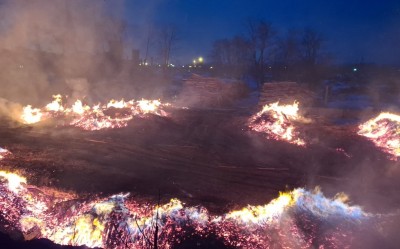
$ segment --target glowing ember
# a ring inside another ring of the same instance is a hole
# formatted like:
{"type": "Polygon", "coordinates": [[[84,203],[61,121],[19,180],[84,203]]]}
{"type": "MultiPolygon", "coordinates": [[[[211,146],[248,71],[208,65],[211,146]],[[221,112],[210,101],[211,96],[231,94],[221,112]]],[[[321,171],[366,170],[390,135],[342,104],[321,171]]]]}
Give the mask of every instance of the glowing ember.
{"type": "Polygon", "coordinates": [[[377,117],[366,122],[360,125],[359,128],[358,134],[364,136],[368,138],[375,143],[375,145],[381,148],[386,152],[394,156],[392,159],[397,160],[400,155],[400,116],[395,114],[387,113],[380,113],[377,117]]]}
{"type": "Polygon", "coordinates": [[[6,155],[10,154],[10,152],[6,149],[0,147],[0,160],[4,158],[6,155]]]}
{"type": "Polygon", "coordinates": [[[154,235],[157,231],[157,244],[159,248],[172,248],[186,239],[195,237],[205,239],[214,238],[229,247],[246,248],[274,248],[278,245],[285,248],[312,248],[316,235],[322,243],[320,247],[337,248],[350,247],[352,239],[352,232],[368,220],[371,215],[364,213],[360,207],[347,205],[344,198],[327,199],[320,191],[310,192],[299,188],[281,195],[264,206],[249,206],[243,209],[218,216],[211,215],[204,207],[187,207],[177,199],[172,199],[169,203],[155,207],[151,205],[136,202],[129,198],[129,194],[121,194],[101,199],[96,198],[81,200],[76,196],[61,193],[31,186],[27,187],[20,183],[26,183],[25,178],[3,171],[0,175],[7,181],[0,181],[0,208],[7,211],[0,213],[1,218],[30,238],[47,238],[59,244],[68,245],[85,245],[91,247],[116,248],[152,248],[154,235]],[[308,227],[318,226],[322,222],[327,222],[330,226],[320,226],[318,231],[304,229],[301,224],[308,227]]]}
{"type": "Polygon", "coordinates": [[[285,141],[298,145],[305,145],[305,141],[298,137],[298,132],[295,131],[295,127],[292,121],[297,121],[303,118],[298,114],[298,103],[296,102],[292,105],[279,105],[279,101],[275,103],[265,105],[261,111],[254,115],[250,118],[249,127],[253,130],[259,132],[266,133],[268,137],[273,139],[285,141]]]}
{"type": "Polygon", "coordinates": [[[16,174],[4,171],[0,171],[0,177],[7,179],[8,189],[14,193],[18,194],[18,192],[22,189],[23,189],[22,183],[26,184],[26,178],[20,176],[16,174]]]}
{"type": "Polygon", "coordinates": [[[78,100],[70,107],[63,105],[62,96],[59,94],[53,96],[54,100],[42,109],[33,108],[29,105],[24,108],[20,119],[27,124],[31,124],[39,122],[46,118],[57,116],[64,116],[67,118],[72,119],[69,124],[87,130],[97,130],[109,128],[119,128],[127,126],[128,122],[135,116],[147,114],[153,114],[161,116],[167,116],[167,113],[161,109],[166,105],[157,100],[144,100],[136,101],[132,100],[128,101],[120,100],[121,101],[113,100],[104,105],[99,104],[92,107],[84,104],[81,100],[78,100]]]}

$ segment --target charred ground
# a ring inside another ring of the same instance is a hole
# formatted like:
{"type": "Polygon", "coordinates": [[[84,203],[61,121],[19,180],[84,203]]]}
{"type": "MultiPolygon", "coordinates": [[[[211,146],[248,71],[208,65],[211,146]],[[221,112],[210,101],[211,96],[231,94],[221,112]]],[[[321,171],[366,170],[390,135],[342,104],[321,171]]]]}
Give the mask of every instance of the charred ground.
{"type": "Polygon", "coordinates": [[[301,128],[310,144],[303,147],[266,139],[264,135],[258,134],[248,130],[246,124],[250,112],[241,110],[171,110],[170,117],[149,116],[145,118],[134,118],[126,128],[91,132],[83,131],[76,128],[68,128],[52,122],[33,127],[25,126],[14,126],[5,120],[0,128],[3,145],[13,153],[1,162],[3,168],[16,170],[28,176],[30,185],[49,186],[81,193],[106,195],[121,192],[131,192],[135,197],[157,201],[159,190],[164,201],[176,196],[191,205],[202,205],[217,213],[251,204],[263,204],[277,196],[278,192],[299,187],[313,188],[318,185],[330,196],[342,191],[350,195],[351,200],[356,204],[363,205],[368,209],[381,211],[400,205],[399,184],[395,177],[400,173],[396,169],[398,162],[388,160],[388,156],[376,149],[372,143],[356,135],[356,127],[350,126],[305,125],[301,128]]]}

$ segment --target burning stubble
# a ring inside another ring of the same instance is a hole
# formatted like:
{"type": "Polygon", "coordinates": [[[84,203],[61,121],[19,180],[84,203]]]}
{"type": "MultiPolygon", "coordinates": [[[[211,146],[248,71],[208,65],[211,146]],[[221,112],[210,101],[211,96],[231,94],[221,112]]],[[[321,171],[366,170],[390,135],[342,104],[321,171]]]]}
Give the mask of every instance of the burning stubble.
{"type": "Polygon", "coordinates": [[[226,247],[264,248],[268,246],[309,247],[313,245],[316,235],[324,246],[337,246],[344,245],[353,239],[353,235],[360,229],[359,225],[368,223],[374,216],[363,211],[360,207],[347,205],[344,198],[328,199],[319,191],[310,192],[303,189],[298,189],[285,193],[281,193],[279,197],[262,206],[249,206],[241,210],[233,211],[218,216],[212,215],[203,207],[188,207],[176,198],[167,203],[154,208],[144,203],[138,203],[126,194],[120,194],[104,198],[79,201],[76,196],[56,191],[50,197],[51,190],[42,189],[32,186],[26,188],[26,179],[16,174],[9,172],[0,171],[2,195],[0,205],[7,205],[10,214],[20,215],[7,215],[3,217],[14,226],[18,227],[27,237],[31,236],[47,238],[59,244],[68,245],[84,245],[92,247],[148,248],[148,243],[145,236],[151,236],[154,232],[154,226],[156,222],[160,230],[158,244],[164,248],[170,248],[192,236],[204,237],[213,236],[226,247]],[[336,229],[323,228],[324,235],[317,234],[318,230],[306,231],[301,228],[302,222],[312,226],[318,226],[317,221],[321,219],[331,223],[336,229]],[[58,206],[69,207],[60,213],[58,206]]]}
{"type": "MultiPolygon", "coordinates": [[[[97,159],[90,162],[92,173],[100,167],[108,174],[120,170],[118,163],[125,164],[121,174],[140,178],[128,181],[140,181],[160,172],[168,174],[168,180],[190,199],[194,199],[204,192],[213,192],[208,188],[235,196],[237,189],[248,188],[243,193],[254,196],[257,188],[258,200],[274,191],[274,199],[263,204],[231,208],[222,214],[215,215],[202,206],[187,205],[177,199],[157,205],[137,200],[125,193],[100,197],[93,195],[88,197],[28,184],[31,178],[9,171],[0,171],[1,207],[10,211],[1,217],[14,228],[21,231],[26,239],[47,238],[59,244],[110,247],[146,248],[151,244],[145,238],[153,235],[157,224],[160,247],[170,248],[193,237],[203,240],[216,240],[226,248],[264,248],[270,246],[297,248],[307,248],[321,246],[342,248],[349,246],[365,228],[371,226],[372,233],[380,234],[374,229],[398,214],[379,215],[352,204],[342,194],[332,198],[337,189],[349,189],[353,197],[362,195],[365,204],[383,202],[368,192],[377,183],[384,187],[393,183],[383,179],[377,182],[373,175],[377,172],[376,162],[393,163],[399,158],[399,117],[394,114],[383,114],[341,136],[350,136],[346,143],[366,142],[365,135],[375,147],[364,144],[363,151],[374,151],[371,156],[357,155],[358,143],[348,146],[336,142],[335,130],[328,130],[333,139],[325,143],[319,134],[312,139],[300,129],[306,123],[300,114],[301,104],[282,105],[277,102],[265,106],[251,117],[247,116],[243,126],[236,126],[231,134],[224,135],[222,126],[210,126],[204,117],[197,118],[186,129],[194,139],[185,137],[182,144],[167,143],[182,137],[175,135],[159,143],[162,128],[178,133],[185,129],[183,125],[164,120],[153,137],[143,139],[145,143],[132,146],[112,141],[114,134],[103,132],[112,130],[125,136],[124,128],[133,123],[134,119],[148,116],[161,117],[174,116],[167,111],[168,104],[159,100],[166,88],[154,88],[166,79],[132,70],[133,61],[123,64],[124,24],[108,10],[106,1],[24,0],[20,1],[3,1],[0,10],[2,17],[0,32],[1,57],[0,78],[1,85],[0,114],[29,125],[28,130],[49,121],[46,133],[26,140],[32,143],[45,143],[45,137],[54,135],[56,142],[45,147],[63,144],[52,152],[72,144],[74,148],[68,153],[87,153],[83,149],[88,141],[102,146],[101,150],[84,156],[97,159]],[[255,139],[256,146],[236,145],[235,155],[219,155],[212,148],[230,148],[225,139],[235,144],[245,141],[240,133],[248,126],[251,130],[249,137],[261,132],[263,137],[255,139]],[[319,190],[309,191],[322,180],[328,179],[325,186],[329,194],[324,196],[319,190]],[[292,175],[307,175],[310,188],[301,188],[305,182],[296,181],[292,175]],[[106,152],[112,163],[94,164],[106,158],[98,157],[99,152],[106,152]],[[180,185],[179,178],[189,178],[190,183],[185,188],[180,185]],[[122,156],[119,151],[125,151],[128,163],[115,159],[122,156]],[[142,162],[156,157],[156,167],[142,162]],[[73,143],[58,141],[68,137],[75,137],[73,143]],[[284,187],[289,181],[286,192],[275,194],[284,187]],[[80,129],[57,129],[61,127],[72,126],[80,129]],[[139,167],[148,167],[142,176],[139,167]],[[174,166],[168,165],[168,160],[176,162],[174,166]],[[230,159],[217,161],[224,156],[230,159]],[[203,151],[214,153],[211,157],[203,151]],[[51,95],[55,98],[48,104],[51,95]],[[169,169],[177,165],[182,168],[169,169]],[[389,154],[392,161],[386,161],[389,154]],[[245,167],[234,161],[239,160],[245,167]],[[139,164],[136,168],[129,164],[139,164]]],[[[214,99],[216,88],[220,96],[232,89],[223,82],[215,83],[213,78],[194,77],[180,96],[181,105],[197,107],[205,103],[203,96],[206,92],[214,99]]],[[[11,154],[8,150],[0,148],[1,164],[5,167],[11,154]]],[[[74,178],[79,174],[86,176],[73,161],[70,173],[74,178]]],[[[392,166],[386,175],[394,181],[399,171],[392,166]]],[[[139,130],[132,130],[127,139],[134,140],[139,130]]],[[[41,160],[35,158],[27,163],[30,167],[41,160]]],[[[140,132],[151,126],[152,120],[142,126],[140,132]]],[[[221,107],[219,98],[211,107],[221,107]]],[[[55,171],[63,167],[52,163],[55,171]]],[[[40,170],[49,166],[40,164],[40,170]]],[[[221,120],[230,123],[229,117],[221,120]]],[[[184,109],[189,113],[197,110],[184,109]]],[[[68,175],[61,171],[62,178],[68,175]]]]}

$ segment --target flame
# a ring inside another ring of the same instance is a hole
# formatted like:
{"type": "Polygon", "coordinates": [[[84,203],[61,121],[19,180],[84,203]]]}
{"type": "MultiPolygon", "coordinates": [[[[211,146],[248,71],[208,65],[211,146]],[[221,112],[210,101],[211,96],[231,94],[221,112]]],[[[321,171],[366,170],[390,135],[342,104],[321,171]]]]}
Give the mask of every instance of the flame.
{"type": "Polygon", "coordinates": [[[53,99],[54,99],[51,103],[47,104],[45,108],[48,111],[60,112],[64,111],[64,107],[62,105],[62,96],[59,94],[55,95],[53,95],[53,99]]]}
{"type": "Polygon", "coordinates": [[[128,107],[130,103],[125,102],[123,99],[119,101],[115,100],[110,100],[109,103],[107,103],[106,107],[108,108],[112,107],[117,108],[126,108],[128,107]]]}
{"type": "Polygon", "coordinates": [[[157,100],[147,100],[141,99],[143,100],[138,101],[138,105],[140,109],[140,111],[144,114],[148,113],[152,113],[156,111],[161,104],[161,102],[157,100]]]}
{"type": "Polygon", "coordinates": [[[23,108],[23,113],[21,117],[24,123],[29,124],[31,124],[36,123],[41,121],[43,115],[40,109],[36,108],[32,108],[32,106],[30,105],[28,105],[23,108]]]}
{"type": "Polygon", "coordinates": [[[83,104],[82,100],[76,100],[74,104],[70,107],[63,105],[62,97],[59,93],[58,95],[53,95],[54,100],[42,109],[33,108],[29,105],[23,108],[23,114],[20,116],[22,121],[27,124],[33,124],[41,121],[45,118],[50,118],[56,116],[62,116],[71,119],[69,124],[87,130],[97,130],[109,128],[119,128],[127,126],[128,123],[134,116],[148,114],[150,113],[161,116],[167,116],[167,113],[160,109],[169,104],[163,104],[158,100],[147,100],[143,99],[138,101],[111,100],[105,105],[98,104],[91,107],[91,106],[83,104]],[[110,116],[105,113],[110,112],[115,115],[110,116]],[[116,109],[121,109],[121,111],[115,110],[116,109]]]}
{"type": "MultiPolygon", "coordinates": [[[[349,206],[346,202],[347,197],[343,194],[331,199],[326,198],[318,189],[312,192],[300,188],[281,194],[276,198],[265,205],[257,206],[249,206],[240,210],[233,211],[220,215],[211,215],[204,207],[188,207],[176,198],[163,205],[153,205],[137,202],[131,199],[128,194],[119,194],[104,198],[79,199],[78,196],[52,192],[34,186],[26,187],[26,178],[13,173],[1,171],[0,175],[8,181],[0,181],[0,207],[3,211],[0,216],[12,224],[13,229],[20,229],[27,238],[47,238],[58,244],[67,245],[110,248],[150,248],[148,238],[153,239],[156,224],[158,228],[158,247],[163,248],[172,248],[184,238],[196,235],[206,238],[212,234],[229,247],[250,248],[265,248],[280,245],[287,248],[312,247],[313,239],[308,238],[318,234],[310,234],[306,236],[296,220],[305,214],[309,215],[311,222],[314,218],[317,224],[325,220],[340,219],[333,231],[318,232],[319,236],[323,233],[327,241],[342,234],[351,241],[351,231],[339,231],[351,226],[363,225],[362,221],[368,219],[371,215],[364,212],[359,206],[349,206]]],[[[336,244],[336,248],[343,247],[336,244]]]]}
{"type": "Polygon", "coordinates": [[[257,113],[250,118],[249,127],[253,130],[259,132],[266,133],[269,137],[273,139],[285,141],[298,145],[305,145],[305,141],[299,138],[292,121],[303,119],[298,113],[298,103],[296,102],[292,105],[279,105],[279,101],[271,104],[266,104],[261,111],[257,113]]]}
{"type": "Polygon", "coordinates": [[[360,125],[359,124],[359,129],[358,134],[366,137],[373,141],[376,146],[383,149],[386,152],[392,155],[392,159],[395,160],[400,156],[400,116],[395,114],[383,112],[376,117],[360,125]]]}
{"type": "Polygon", "coordinates": [[[234,211],[228,214],[227,214],[226,218],[231,219],[238,219],[245,223],[249,223],[249,222],[253,223],[268,222],[276,219],[280,217],[287,207],[289,207],[295,203],[294,197],[292,193],[280,193],[280,196],[276,199],[273,200],[268,204],[264,206],[250,206],[243,209],[239,211],[234,211]]]}
{"type": "Polygon", "coordinates": [[[90,107],[86,105],[83,105],[82,101],[81,100],[77,100],[72,106],[72,112],[80,115],[84,114],[85,112],[90,110],[90,107]]]}
{"type": "Polygon", "coordinates": [[[20,176],[14,173],[9,172],[5,171],[0,171],[0,177],[5,178],[7,181],[8,189],[13,192],[13,193],[18,194],[23,188],[22,184],[26,184],[26,178],[20,176]]]}

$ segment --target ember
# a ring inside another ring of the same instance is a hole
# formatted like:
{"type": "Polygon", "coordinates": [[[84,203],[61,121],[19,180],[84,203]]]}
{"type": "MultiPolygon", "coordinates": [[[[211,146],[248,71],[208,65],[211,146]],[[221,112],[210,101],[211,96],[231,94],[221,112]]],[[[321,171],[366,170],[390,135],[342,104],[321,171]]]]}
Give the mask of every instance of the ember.
{"type": "Polygon", "coordinates": [[[392,160],[397,160],[400,155],[400,116],[390,113],[381,113],[376,117],[360,125],[359,128],[358,134],[366,137],[373,141],[375,145],[381,148],[386,152],[392,155],[392,160]]]}
{"type": "Polygon", "coordinates": [[[169,104],[163,104],[157,100],[144,100],[144,99],[137,101],[132,100],[128,101],[120,100],[121,101],[112,100],[104,105],[99,104],[94,106],[85,105],[81,100],[77,100],[71,107],[66,107],[62,101],[62,97],[59,93],[58,95],[53,95],[54,100],[43,108],[42,109],[34,108],[30,105],[23,108],[23,114],[21,115],[21,119],[24,123],[29,124],[37,123],[45,119],[58,116],[64,116],[73,120],[68,123],[73,126],[79,127],[85,130],[98,130],[110,128],[119,128],[127,126],[128,122],[135,116],[147,114],[153,114],[161,116],[167,116],[167,113],[160,108],[167,106],[169,104]],[[116,109],[124,110],[122,115],[111,115],[108,113],[119,114],[113,110],[115,110],[116,109]]]}
{"type": "Polygon", "coordinates": [[[291,248],[300,246],[307,248],[312,246],[315,231],[306,233],[298,221],[306,215],[309,219],[303,222],[315,222],[322,219],[333,224],[331,220],[340,219],[333,229],[324,231],[326,238],[323,246],[347,246],[351,244],[353,230],[373,216],[364,212],[360,207],[347,205],[342,197],[332,200],[327,198],[319,191],[311,192],[301,188],[281,194],[278,198],[263,206],[250,206],[238,211],[234,211],[218,216],[212,215],[203,207],[187,207],[179,200],[173,199],[168,203],[157,207],[137,202],[131,199],[128,194],[120,194],[105,198],[91,198],[85,201],[80,199],[76,196],[60,193],[56,195],[45,190],[34,186],[26,187],[26,179],[16,174],[1,171],[0,176],[0,194],[0,208],[9,211],[0,215],[29,238],[47,238],[59,244],[68,245],[85,245],[90,247],[121,248],[148,248],[153,242],[149,240],[157,230],[158,236],[157,245],[162,248],[170,248],[182,242],[185,238],[198,235],[205,238],[212,235],[229,247],[262,248],[277,245],[284,245],[291,248]],[[335,239],[346,233],[346,237],[340,237],[341,244],[336,244],[335,239]]]}
{"type": "Polygon", "coordinates": [[[259,132],[266,133],[268,137],[272,139],[286,141],[293,144],[300,145],[304,145],[306,144],[304,140],[300,138],[298,132],[295,131],[295,126],[292,121],[298,121],[303,118],[298,114],[298,103],[296,102],[292,105],[279,105],[279,102],[276,102],[272,104],[266,104],[261,111],[254,115],[250,118],[249,127],[253,130],[259,132]]]}
{"type": "Polygon", "coordinates": [[[4,158],[4,156],[8,155],[10,152],[6,149],[0,147],[0,160],[4,158]]]}

